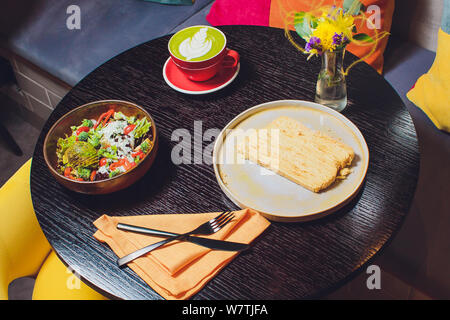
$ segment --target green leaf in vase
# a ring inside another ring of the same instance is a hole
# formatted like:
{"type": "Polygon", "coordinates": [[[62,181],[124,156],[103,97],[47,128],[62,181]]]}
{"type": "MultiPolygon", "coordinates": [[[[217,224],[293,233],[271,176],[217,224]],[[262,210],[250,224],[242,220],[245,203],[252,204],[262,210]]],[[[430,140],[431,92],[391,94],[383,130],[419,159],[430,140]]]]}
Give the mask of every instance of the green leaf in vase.
{"type": "Polygon", "coordinates": [[[297,33],[301,37],[306,41],[310,36],[314,29],[317,27],[318,23],[316,18],[310,14],[304,12],[300,12],[295,14],[294,21],[294,26],[297,33]]]}
{"type": "Polygon", "coordinates": [[[359,0],[344,0],[343,5],[344,12],[348,13],[352,15],[358,15],[361,10],[364,10],[364,6],[362,4],[359,0]]]}
{"type": "Polygon", "coordinates": [[[368,35],[363,33],[358,33],[360,34],[353,35],[353,39],[360,41],[367,42],[374,42],[373,38],[368,35]]]}
{"type": "Polygon", "coordinates": [[[296,14],[295,12],[294,21],[294,25],[302,21],[305,15],[305,12],[297,12],[296,14]]]}

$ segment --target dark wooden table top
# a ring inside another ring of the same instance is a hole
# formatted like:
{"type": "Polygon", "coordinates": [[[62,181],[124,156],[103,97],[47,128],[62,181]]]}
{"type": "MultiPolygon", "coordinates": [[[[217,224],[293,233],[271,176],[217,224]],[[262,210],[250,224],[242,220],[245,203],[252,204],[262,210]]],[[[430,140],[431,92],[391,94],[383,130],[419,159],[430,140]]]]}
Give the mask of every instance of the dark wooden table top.
{"type": "MultiPolygon", "coordinates": [[[[126,299],[162,299],[129,268],[121,270],[116,266],[116,256],[107,245],[97,242],[92,236],[96,230],[92,223],[102,214],[119,215],[190,213],[237,209],[222,193],[216,181],[212,166],[204,164],[174,165],[171,161],[171,149],[179,141],[171,141],[171,134],[175,129],[186,128],[193,134],[194,121],[203,120],[203,131],[212,128],[222,128],[234,117],[249,107],[265,102],[284,99],[314,100],[316,78],[320,67],[320,58],[306,61],[306,57],[295,50],[279,29],[249,26],[229,26],[221,28],[228,37],[229,46],[241,54],[241,71],[232,84],[218,92],[202,96],[191,96],[176,92],[165,83],[162,76],[162,68],[168,56],[167,48],[168,36],[142,44],[119,55],[97,68],[69,92],[55,109],[44,127],[35,149],[31,174],[31,189],[34,208],[39,222],[47,238],[62,261],[78,273],[86,283],[108,296],[126,299]],[[50,174],[43,159],[42,148],[44,137],[53,123],[68,111],[84,103],[103,99],[128,100],[144,106],[153,116],[159,130],[160,146],[154,165],[139,182],[127,189],[111,195],[93,196],[74,193],[60,186],[50,174]]],[[[195,295],[193,299],[293,299],[318,297],[341,285],[361,269],[389,240],[400,226],[409,208],[416,186],[419,163],[417,139],[411,119],[400,98],[390,85],[368,65],[360,63],[351,70],[347,80],[349,104],[343,114],[356,124],[366,139],[370,152],[370,163],[365,182],[357,197],[341,210],[325,218],[307,223],[273,223],[255,243],[251,250],[241,254],[195,295]]],[[[346,66],[356,59],[352,54],[346,54],[345,61],[346,66]]],[[[211,142],[205,141],[203,148],[211,142]]]]}

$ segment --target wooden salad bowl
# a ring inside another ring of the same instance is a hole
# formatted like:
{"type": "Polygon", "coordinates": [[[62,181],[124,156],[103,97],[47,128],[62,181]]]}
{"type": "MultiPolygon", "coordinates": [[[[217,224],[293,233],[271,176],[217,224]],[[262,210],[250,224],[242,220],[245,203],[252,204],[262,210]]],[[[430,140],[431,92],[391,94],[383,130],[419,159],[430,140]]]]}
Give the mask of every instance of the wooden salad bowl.
{"type": "Polygon", "coordinates": [[[65,114],[51,128],[44,139],[43,152],[45,161],[51,173],[60,184],[73,191],[88,194],[108,194],[128,187],[140,179],[151,167],[155,159],[158,148],[158,137],[155,123],[150,114],[140,106],[130,102],[118,100],[103,100],[88,103],[78,107],[65,114]],[[134,116],[142,118],[144,115],[151,124],[152,136],[152,148],[146,155],[142,161],[129,170],[119,175],[104,180],[94,181],[78,181],[66,177],[58,171],[58,160],[56,152],[58,138],[59,139],[71,134],[70,127],[81,123],[83,119],[96,119],[103,113],[112,108],[117,112],[121,112],[127,116],[134,116]]]}

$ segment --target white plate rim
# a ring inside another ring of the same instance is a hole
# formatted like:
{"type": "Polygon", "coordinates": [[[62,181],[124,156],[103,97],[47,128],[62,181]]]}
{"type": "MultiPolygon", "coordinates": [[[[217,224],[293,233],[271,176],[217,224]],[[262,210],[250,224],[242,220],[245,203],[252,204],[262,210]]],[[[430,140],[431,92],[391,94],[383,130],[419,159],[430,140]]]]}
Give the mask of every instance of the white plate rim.
{"type": "Polygon", "coordinates": [[[238,62],[235,73],[234,74],[228,81],[221,85],[212,89],[200,91],[191,91],[183,89],[180,88],[175,85],[167,78],[166,71],[167,65],[172,57],[169,57],[166,61],[163,67],[163,77],[166,83],[173,89],[179,92],[187,94],[195,95],[199,95],[211,93],[220,90],[225,87],[229,85],[236,78],[239,73],[240,69],[240,62],[238,62]]]}
{"type": "Polygon", "coordinates": [[[370,159],[369,149],[362,133],[354,123],[342,114],[328,107],[311,101],[287,99],[285,100],[279,100],[262,103],[245,110],[232,119],[221,131],[215,141],[213,152],[213,166],[216,179],[221,189],[225,194],[233,203],[242,208],[251,208],[238,200],[236,196],[232,193],[222,179],[219,168],[218,161],[219,148],[221,147],[224,141],[224,136],[226,131],[233,128],[241,122],[258,112],[273,107],[287,105],[291,106],[300,105],[314,109],[323,111],[339,119],[355,133],[361,145],[366,160],[363,167],[361,176],[354,189],[340,202],[324,210],[308,213],[307,215],[295,216],[289,216],[256,210],[270,220],[281,222],[305,222],[321,218],[334,212],[344,206],[354,198],[362,186],[367,173],[370,159]]]}

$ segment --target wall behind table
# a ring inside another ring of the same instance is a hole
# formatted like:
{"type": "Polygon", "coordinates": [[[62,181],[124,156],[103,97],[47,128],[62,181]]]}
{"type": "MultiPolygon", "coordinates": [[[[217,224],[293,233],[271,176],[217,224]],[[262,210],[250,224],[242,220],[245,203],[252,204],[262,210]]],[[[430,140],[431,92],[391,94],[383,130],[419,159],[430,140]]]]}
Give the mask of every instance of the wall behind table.
{"type": "Polygon", "coordinates": [[[437,32],[440,27],[444,0],[396,0],[396,4],[391,32],[394,37],[400,37],[426,49],[436,52],[437,42],[437,32]]]}

